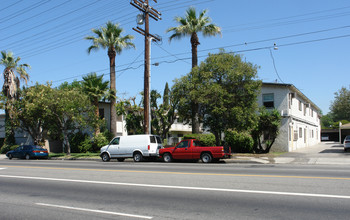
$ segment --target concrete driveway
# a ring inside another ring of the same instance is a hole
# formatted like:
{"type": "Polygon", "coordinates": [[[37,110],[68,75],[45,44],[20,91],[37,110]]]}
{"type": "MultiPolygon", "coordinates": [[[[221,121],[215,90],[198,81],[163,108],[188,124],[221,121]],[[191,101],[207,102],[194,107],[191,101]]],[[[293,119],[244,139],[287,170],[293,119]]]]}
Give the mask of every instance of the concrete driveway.
{"type": "Polygon", "coordinates": [[[296,151],[286,153],[274,158],[275,163],[286,163],[307,164],[350,164],[350,153],[344,152],[343,145],[336,142],[322,142],[314,146],[296,150],[296,151]]]}

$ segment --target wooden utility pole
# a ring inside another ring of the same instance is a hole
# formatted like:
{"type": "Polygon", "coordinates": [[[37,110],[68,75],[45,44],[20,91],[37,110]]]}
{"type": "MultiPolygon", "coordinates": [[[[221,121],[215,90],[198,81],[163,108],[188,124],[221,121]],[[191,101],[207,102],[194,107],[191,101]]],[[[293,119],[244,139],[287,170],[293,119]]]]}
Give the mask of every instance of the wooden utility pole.
{"type": "MultiPolygon", "coordinates": [[[[135,31],[145,36],[145,41],[144,76],[144,134],[151,134],[151,119],[150,96],[150,49],[151,41],[160,41],[159,38],[149,33],[149,17],[150,17],[157,21],[161,19],[160,17],[161,13],[156,10],[149,5],[149,0],[131,0],[130,4],[140,10],[143,14],[143,16],[138,16],[138,24],[145,24],[145,29],[138,27],[132,29],[135,31]],[[140,20],[144,19],[144,21],[140,20]]],[[[157,3],[157,0],[152,0],[156,3],[157,3]]]]}

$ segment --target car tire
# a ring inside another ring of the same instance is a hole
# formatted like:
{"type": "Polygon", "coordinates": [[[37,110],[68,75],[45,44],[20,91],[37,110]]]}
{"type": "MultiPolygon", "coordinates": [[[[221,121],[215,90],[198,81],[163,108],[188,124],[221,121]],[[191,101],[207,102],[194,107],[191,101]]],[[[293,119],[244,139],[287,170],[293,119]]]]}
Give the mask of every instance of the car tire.
{"type": "Polygon", "coordinates": [[[201,155],[201,159],[203,163],[210,163],[212,161],[212,157],[210,153],[204,153],[201,155]]]}
{"type": "Polygon", "coordinates": [[[25,157],[26,160],[29,160],[30,159],[30,155],[28,154],[26,154],[25,157]]]}
{"type": "Polygon", "coordinates": [[[125,160],[125,158],[117,158],[117,161],[120,162],[124,162],[125,160]]]}
{"type": "Polygon", "coordinates": [[[141,162],[143,158],[142,154],[139,152],[135,152],[133,156],[134,163],[135,162],[141,162]]]}
{"type": "Polygon", "coordinates": [[[9,160],[12,160],[13,157],[12,154],[9,154],[8,156],[9,160]]]}
{"type": "Polygon", "coordinates": [[[163,161],[167,163],[172,162],[172,157],[170,153],[165,153],[163,156],[163,161]]]}
{"type": "Polygon", "coordinates": [[[101,157],[103,162],[107,162],[110,161],[110,158],[108,154],[107,153],[103,153],[101,157]]]}

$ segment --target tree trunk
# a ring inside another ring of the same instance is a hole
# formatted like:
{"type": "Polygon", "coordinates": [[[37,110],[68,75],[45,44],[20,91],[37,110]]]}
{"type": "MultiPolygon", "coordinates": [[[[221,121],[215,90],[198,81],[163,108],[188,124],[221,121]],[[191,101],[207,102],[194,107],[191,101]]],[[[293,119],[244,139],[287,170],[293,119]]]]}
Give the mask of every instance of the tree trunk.
{"type": "MultiPolygon", "coordinates": [[[[99,117],[99,108],[98,99],[95,99],[94,101],[95,111],[95,115],[96,119],[99,119],[100,115],[99,117]]],[[[100,127],[98,123],[97,122],[95,129],[95,135],[98,135],[100,132],[100,127]]]]}
{"type": "Polygon", "coordinates": [[[67,155],[71,155],[71,150],[69,141],[67,133],[65,131],[63,132],[64,138],[65,143],[66,141],[67,151],[67,155]]]}
{"type": "MultiPolygon", "coordinates": [[[[199,107],[198,103],[192,103],[192,132],[193,134],[197,134],[200,133],[199,124],[199,107]]],[[[194,32],[191,36],[192,62],[192,68],[198,66],[197,47],[200,44],[196,32],[194,32]]]]}
{"type": "Polygon", "coordinates": [[[194,134],[199,134],[200,132],[199,114],[199,104],[197,103],[192,103],[192,132],[194,134]]]}
{"type": "MultiPolygon", "coordinates": [[[[108,54],[110,61],[110,87],[112,91],[116,93],[116,87],[115,68],[115,62],[116,52],[114,48],[109,48],[108,53],[108,54]]],[[[116,127],[117,117],[115,105],[116,101],[115,97],[113,97],[109,100],[111,101],[110,105],[110,132],[115,136],[117,135],[117,131],[116,127]]]]}
{"type": "Polygon", "coordinates": [[[197,48],[197,46],[200,44],[199,41],[198,37],[196,32],[194,32],[191,36],[191,42],[192,58],[192,68],[193,68],[197,66],[198,66],[197,48]]]}

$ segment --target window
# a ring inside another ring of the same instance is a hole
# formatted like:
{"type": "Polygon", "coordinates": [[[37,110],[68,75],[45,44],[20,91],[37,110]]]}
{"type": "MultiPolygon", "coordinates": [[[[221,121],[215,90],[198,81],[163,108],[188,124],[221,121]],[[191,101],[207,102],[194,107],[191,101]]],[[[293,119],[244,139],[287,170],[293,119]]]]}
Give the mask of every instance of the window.
{"type": "Polygon", "coordinates": [[[155,136],[150,136],[150,142],[152,143],[156,143],[156,139],[155,136]]]}
{"type": "Polygon", "coordinates": [[[177,147],[178,148],[187,148],[189,143],[189,141],[184,141],[180,143],[177,147]]]}
{"type": "Polygon", "coordinates": [[[302,103],[299,99],[299,111],[302,111],[302,103]]]}
{"type": "Polygon", "coordinates": [[[114,139],[113,139],[111,143],[111,145],[119,145],[119,142],[120,138],[118,137],[114,139]]]}
{"type": "Polygon", "coordinates": [[[270,94],[263,94],[263,105],[267,108],[274,108],[274,94],[272,93],[270,94]]]}
{"type": "Polygon", "coordinates": [[[162,143],[161,138],[158,136],[156,136],[157,143],[162,143]]]}
{"type": "Polygon", "coordinates": [[[105,109],[101,108],[99,110],[99,115],[100,119],[104,119],[105,117],[104,110],[105,109]]]}
{"type": "Polygon", "coordinates": [[[299,127],[299,138],[302,138],[302,132],[303,132],[301,127],[300,129],[299,127]]]}
{"type": "Polygon", "coordinates": [[[304,104],[304,116],[306,116],[307,108],[307,104],[304,104]]]}
{"type": "Polygon", "coordinates": [[[298,130],[297,129],[295,130],[294,131],[293,141],[297,141],[298,139],[298,130]]]}

